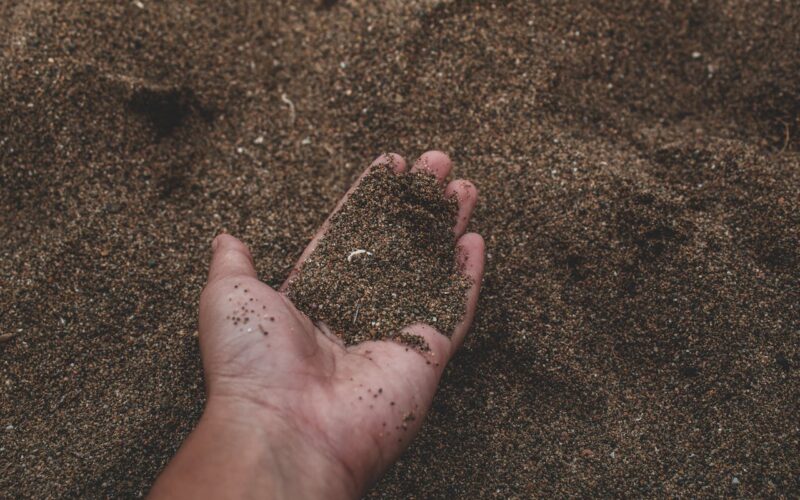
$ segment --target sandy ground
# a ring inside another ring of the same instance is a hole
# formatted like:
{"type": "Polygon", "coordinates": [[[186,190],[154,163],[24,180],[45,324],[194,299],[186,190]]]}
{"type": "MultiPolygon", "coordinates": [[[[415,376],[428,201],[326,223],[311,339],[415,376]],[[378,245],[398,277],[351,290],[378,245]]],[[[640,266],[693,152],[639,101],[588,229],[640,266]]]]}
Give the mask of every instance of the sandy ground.
{"type": "Polygon", "coordinates": [[[482,193],[472,227],[487,239],[487,272],[477,319],[468,341],[446,373],[430,417],[417,441],[372,492],[375,498],[582,496],[795,496],[800,490],[800,83],[800,7],[795,2],[693,1],[570,2],[308,1],[131,2],[7,0],[0,5],[0,339],[0,491],[12,497],[141,496],[201,414],[204,393],[196,337],[196,310],[212,236],[225,229],[250,244],[262,279],[277,285],[338,198],[370,160],[387,149],[412,157],[434,147],[452,154],[457,176],[471,179],[482,193]]]}

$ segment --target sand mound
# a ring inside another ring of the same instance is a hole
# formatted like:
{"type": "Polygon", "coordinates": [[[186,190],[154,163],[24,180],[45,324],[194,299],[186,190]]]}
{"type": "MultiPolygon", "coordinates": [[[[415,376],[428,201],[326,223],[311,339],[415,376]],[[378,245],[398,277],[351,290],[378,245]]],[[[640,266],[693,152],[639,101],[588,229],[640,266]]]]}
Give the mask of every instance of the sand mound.
{"type": "Polygon", "coordinates": [[[473,283],[457,266],[453,227],[458,215],[457,198],[443,196],[443,189],[434,176],[424,172],[396,174],[391,162],[374,168],[361,179],[344,204],[330,219],[327,231],[291,281],[286,293],[296,307],[314,321],[321,321],[348,346],[370,340],[391,339],[424,350],[430,349],[423,338],[412,335],[403,335],[403,328],[418,323],[431,324],[445,335],[451,335],[464,317],[466,296],[473,283]]]}
{"type": "Polygon", "coordinates": [[[212,236],[223,228],[250,243],[263,280],[277,285],[341,194],[371,159],[387,149],[412,157],[432,147],[452,155],[457,176],[471,179],[482,193],[472,226],[487,242],[487,273],[475,328],[448,371],[420,438],[374,491],[374,496],[461,497],[553,495],[789,495],[798,489],[800,372],[800,82],[800,10],[792,2],[577,2],[534,5],[530,2],[391,2],[380,8],[365,1],[211,3],[200,7],[179,2],[59,2],[16,0],[0,5],[0,335],[16,335],[0,346],[0,489],[12,496],[128,496],[144,493],[199,416],[202,406],[202,382],[196,339],[196,308],[212,236]]]}

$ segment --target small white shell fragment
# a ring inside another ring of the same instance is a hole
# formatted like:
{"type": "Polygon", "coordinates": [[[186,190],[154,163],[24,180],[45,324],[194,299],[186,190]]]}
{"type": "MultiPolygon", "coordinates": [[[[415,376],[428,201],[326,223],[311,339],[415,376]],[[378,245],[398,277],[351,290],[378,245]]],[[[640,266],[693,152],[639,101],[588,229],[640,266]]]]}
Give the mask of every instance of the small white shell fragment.
{"type": "Polygon", "coordinates": [[[368,251],[364,249],[358,249],[353,251],[347,256],[347,260],[348,262],[352,262],[353,257],[360,255],[365,254],[369,256],[373,256],[373,253],[368,251]]]}

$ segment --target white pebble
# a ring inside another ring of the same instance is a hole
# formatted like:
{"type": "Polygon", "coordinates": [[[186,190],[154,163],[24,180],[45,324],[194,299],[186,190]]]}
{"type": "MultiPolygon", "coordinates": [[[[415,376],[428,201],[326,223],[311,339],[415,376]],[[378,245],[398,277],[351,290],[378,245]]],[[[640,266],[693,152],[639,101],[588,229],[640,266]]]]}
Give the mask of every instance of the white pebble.
{"type": "Polygon", "coordinates": [[[353,251],[347,256],[347,260],[348,262],[352,262],[353,257],[360,255],[365,254],[369,256],[373,256],[373,253],[370,252],[364,249],[358,249],[353,251]]]}

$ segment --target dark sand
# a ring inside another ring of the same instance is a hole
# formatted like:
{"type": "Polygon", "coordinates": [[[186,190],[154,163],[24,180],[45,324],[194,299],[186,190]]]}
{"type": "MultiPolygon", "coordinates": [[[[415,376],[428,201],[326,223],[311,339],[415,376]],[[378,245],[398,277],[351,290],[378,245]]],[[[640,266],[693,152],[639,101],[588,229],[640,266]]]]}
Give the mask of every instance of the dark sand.
{"type": "Polygon", "coordinates": [[[260,274],[267,283],[279,284],[320,223],[364,166],[382,151],[394,150],[411,158],[432,147],[451,153],[457,176],[473,180],[482,194],[472,225],[487,241],[487,273],[474,329],[445,375],[434,407],[417,441],[374,490],[374,497],[645,496],[797,496],[800,486],[800,7],[796,2],[691,1],[547,2],[390,2],[380,9],[368,1],[228,2],[117,2],[6,0],[0,8],[0,335],[17,335],[0,346],[0,490],[6,496],[129,496],[143,494],[201,414],[203,390],[196,336],[196,310],[212,236],[226,229],[251,245],[260,274]]]}
{"type": "Polygon", "coordinates": [[[457,264],[453,227],[457,218],[458,204],[456,198],[443,196],[443,187],[427,172],[396,175],[391,165],[378,165],[362,178],[343,206],[330,218],[328,229],[291,281],[286,293],[298,309],[316,321],[321,321],[348,346],[369,340],[390,339],[426,350],[428,346],[423,338],[402,332],[404,327],[419,323],[431,325],[445,335],[451,335],[464,316],[467,294],[472,284],[457,264]]]}

